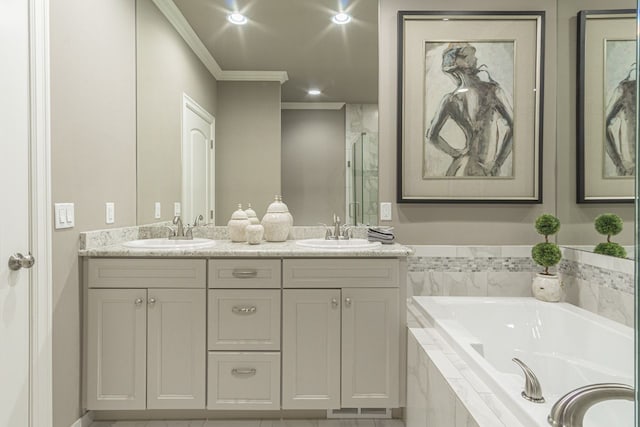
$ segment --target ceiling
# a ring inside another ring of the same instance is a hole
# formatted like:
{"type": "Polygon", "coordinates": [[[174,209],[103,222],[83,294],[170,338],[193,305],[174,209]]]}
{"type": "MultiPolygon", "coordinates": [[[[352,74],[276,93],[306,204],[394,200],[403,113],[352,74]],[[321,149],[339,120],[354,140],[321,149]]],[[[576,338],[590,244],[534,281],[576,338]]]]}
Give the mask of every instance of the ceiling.
{"type": "Polygon", "coordinates": [[[282,85],[282,102],[322,102],[377,103],[378,79],[378,0],[173,0],[222,69],[226,71],[286,71],[290,79],[282,85]],[[229,23],[226,18],[229,13],[236,11],[245,14],[249,20],[247,24],[239,26],[229,23]],[[349,13],[353,18],[347,25],[338,25],[331,22],[331,17],[341,11],[349,13]],[[323,93],[318,96],[307,95],[307,90],[312,87],[320,89],[323,93]]]}

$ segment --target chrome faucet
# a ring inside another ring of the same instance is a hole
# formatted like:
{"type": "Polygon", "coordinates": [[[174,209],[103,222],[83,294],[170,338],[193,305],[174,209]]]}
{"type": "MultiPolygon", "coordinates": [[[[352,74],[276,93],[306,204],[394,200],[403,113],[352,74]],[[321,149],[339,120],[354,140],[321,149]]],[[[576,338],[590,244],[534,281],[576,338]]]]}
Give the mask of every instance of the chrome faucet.
{"type": "Polygon", "coordinates": [[[635,398],[635,389],[631,386],[623,384],[611,383],[600,383],[581,387],[571,391],[563,396],[554,404],[548,417],[548,421],[551,426],[558,427],[582,427],[585,414],[592,406],[602,401],[620,399],[633,401],[635,398]]]}
{"type": "Polygon", "coordinates": [[[333,216],[333,225],[334,226],[330,227],[323,223],[319,224],[326,227],[325,238],[327,240],[349,240],[352,234],[351,229],[352,227],[345,224],[341,226],[341,218],[334,213],[333,216]]]}
{"type": "Polygon", "coordinates": [[[200,225],[200,221],[204,219],[203,215],[199,215],[195,218],[193,226],[187,224],[186,229],[180,216],[176,215],[173,219],[172,223],[177,227],[175,230],[169,227],[170,233],[167,239],[174,240],[193,240],[193,228],[194,228],[200,225]]]}
{"type": "Polygon", "coordinates": [[[543,397],[540,383],[533,371],[523,362],[517,358],[513,358],[512,361],[518,365],[523,371],[525,376],[525,383],[524,390],[521,394],[523,398],[529,401],[536,403],[544,403],[545,401],[544,397],[543,397]]]}

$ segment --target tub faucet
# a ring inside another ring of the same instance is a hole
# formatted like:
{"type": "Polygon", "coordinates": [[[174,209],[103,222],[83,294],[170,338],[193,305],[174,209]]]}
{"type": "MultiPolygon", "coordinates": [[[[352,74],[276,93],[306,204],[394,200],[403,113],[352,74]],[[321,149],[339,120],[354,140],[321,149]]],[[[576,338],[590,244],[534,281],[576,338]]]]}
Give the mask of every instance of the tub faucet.
{"type": "Polygon", "coordinates": [[[536,403],[544,403],[545,400],[542,394],[541,386],[536,376],[532,370],[523,362],[517,358],[513,358],[512,361],[518,365],[523,371],[525,376],[525,383],[524,390],[521,394],[523,398],[529,401],[536,403]]]}
{"type": "Polygon", "coordinates": [[[551,426],[558,427],[582,427],[585,414],[593,405],[602,401],[620,399],[633,401],[635,398],[635,389],[631,386],[623,384],[611,383],[600,383],[581,387],[571,391],[563,396],[554,404],[548,417],[548,421],[551,426]]]}

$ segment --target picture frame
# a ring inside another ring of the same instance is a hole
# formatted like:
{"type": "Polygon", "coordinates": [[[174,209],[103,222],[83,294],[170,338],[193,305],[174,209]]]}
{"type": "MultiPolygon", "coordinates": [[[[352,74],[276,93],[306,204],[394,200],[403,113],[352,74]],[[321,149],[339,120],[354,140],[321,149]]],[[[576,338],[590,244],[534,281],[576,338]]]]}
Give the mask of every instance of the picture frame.
{"type": "Polygon", "coordinates": [[[577,203],[634,203],[635,167],[635,134],[636,118],[635,111],[636,89],[636,9],[619,9],[615,10],[582,10],[578,14],[576,125],[577,181],[577,203]],[[630,101],[634,105],[633,110],[629,105],[630,101]]]}
{"type": "Polygon", "coordinates": [[[544,40],[545,11],[398,11],[397,199],[397,203],[503,203],[542,204],[542,159],[544,40]]]}

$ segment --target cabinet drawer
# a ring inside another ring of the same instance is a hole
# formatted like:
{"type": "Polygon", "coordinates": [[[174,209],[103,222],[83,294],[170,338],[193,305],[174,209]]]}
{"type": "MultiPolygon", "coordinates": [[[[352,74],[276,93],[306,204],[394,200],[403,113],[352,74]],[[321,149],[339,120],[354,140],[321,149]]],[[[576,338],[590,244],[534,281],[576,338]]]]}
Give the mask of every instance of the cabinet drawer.
{"type": "Polygon", "coordinates": [[[205,260],[182,259],[127,259],[93,258],[88,261],[88,287],[93,288],[205,288],[206,280],[206,265],[205,260]]]}
{"type": "Polygon", "coordinates": [[[213,289],[209,291],[208,326],[208,350],[280,350],[280,319],[281,291],[274,289],[239,290],[231,289],[213,289]]]}
{"type": "Polygon", "coordinates": [[[353,287],[399,287],[399,260],[383,258],[381,259],[284,259],[283,264],[283,287],[288,288],[330,288],[353,287]]]}
{"type": "Polygon", "coordinates": [[[280,353],[264,353],[216,352],[209,352],[208,361],[208,402],[207,409],[248,410],[280,410],[280,353]]]}
{"type": "Polygon", "coordinates": [[[211,288],[281,288],[281,264],[280,260],[273,259],[263,260],[249,259],[245,260],[241,259],[234,259],[230,260],[209,260],[209,269],[208,286],[211,288]]]}

